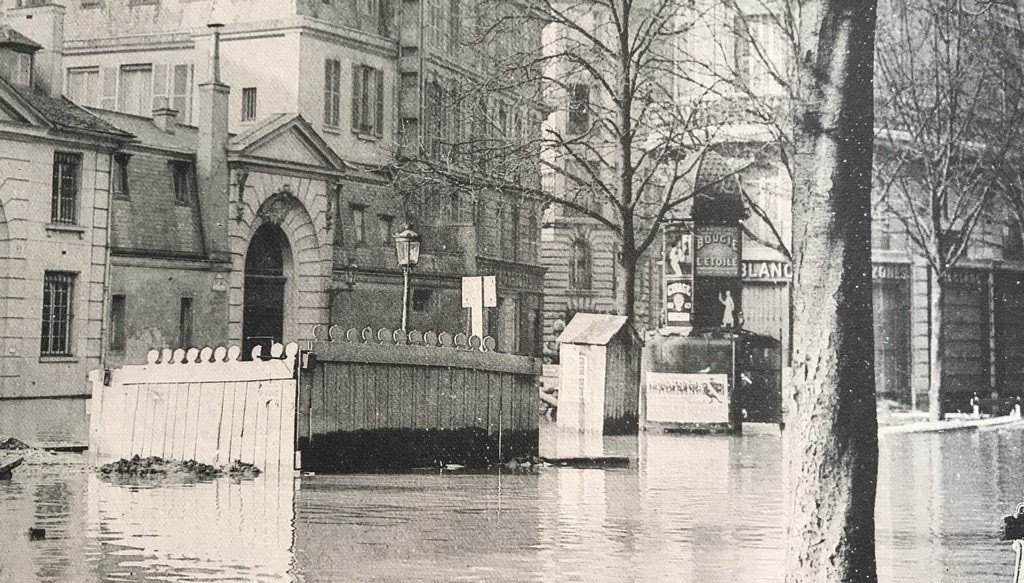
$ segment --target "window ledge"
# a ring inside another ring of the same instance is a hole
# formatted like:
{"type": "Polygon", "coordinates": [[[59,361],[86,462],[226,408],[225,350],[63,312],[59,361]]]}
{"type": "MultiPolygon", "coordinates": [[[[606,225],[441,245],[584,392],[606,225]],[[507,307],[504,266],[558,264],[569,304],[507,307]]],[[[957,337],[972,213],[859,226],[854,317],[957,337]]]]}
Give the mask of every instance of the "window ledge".
{"type": "Polygon", "coordinates": [[[598,291],[593,289],[585,289],[571,288],[571,287],[566,289],[565,293],[570,296],[587,297],[596,297],[600,295],[598,291]]]}
{"type": "Polygon", "coordinates": [[[71,233],[78,234],[81,239],[84,235],[87,229],[83,226],[79,225],[65,224],[50,223],[45,225],[45,229],[49,232],[71,233]]]}
{"type": "Polygon", "coordinates": [[[71,355],[66,356],[40,356],[39,361],[41,363],[75,363],[79,362],[78,357],[71,355]]]}
{"type": "Polygon", "coordinates": [[[381,138],[381,136],[356,130],[353,131],[357,138],[364,141],[375,142],[379,141],[381,138]]]}
{"type": "Polygon", "coordinates": [[[339,135],[342,133],[342,129],[338,126],[328,125],[330,124],[325,124],[321,127],[323,127],[323,131],[330,134],[339,135]]]}

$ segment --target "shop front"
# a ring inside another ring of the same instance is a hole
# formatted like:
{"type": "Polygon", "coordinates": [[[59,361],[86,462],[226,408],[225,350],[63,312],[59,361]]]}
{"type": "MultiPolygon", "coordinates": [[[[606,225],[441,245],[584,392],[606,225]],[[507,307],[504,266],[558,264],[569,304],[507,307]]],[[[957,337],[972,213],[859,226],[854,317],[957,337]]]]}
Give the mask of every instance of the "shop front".
{"type": "Polygon", "coordinates": [[[908,405],[912,405],[911,377],[911,265],[903,263],[875,263],[872,267],[874,314],[875,374],[877,396],[908,405]]]}
{"type": "Polygon", "coordinates": [[[975,392],[982,394],[990,389],[991,365],[989,303],[989,283],[988,272],[980,269],[956,269],[951,272],[945,281],[943,300],[943,377],[942,382],[945,411],[969,410],[970,400],[975,392]]]}
{"type": "Polygon", "coordinates": [[[997,393],[1004,398],[1024,397],[1024,328],[1021,324],[1020,314],[1024,313],[1024,272],[998,271],[994,277],[995,368],[997,393]]]}

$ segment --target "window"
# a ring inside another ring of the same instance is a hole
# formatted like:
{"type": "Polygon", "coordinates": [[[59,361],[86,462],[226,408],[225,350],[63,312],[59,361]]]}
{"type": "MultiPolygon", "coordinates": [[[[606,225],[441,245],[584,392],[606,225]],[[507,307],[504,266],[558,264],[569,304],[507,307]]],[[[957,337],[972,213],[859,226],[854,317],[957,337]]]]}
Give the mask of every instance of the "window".
{"type": "Polygon", "coordinates": [[[153,106],[152,102],[153,76],[152,65],[146,65],[129,65],[121,67],[120,74],[118,110],[125,113],[148,117],[152,114],[153,106]]]}
{"type": "Polygon", "coordinates": [[[194,320],[193,301],[192,297],[180,297],[179,324],[179,348],[188,348],[192,346],[193,340],[193,324],[194,320]]]}
{"type": "Polygon", "coordinates": [[[382,215],[378,215],[381,242],[383,246],[390,246],[394,229],[394,217],[390,215],[382,215]]]}
{"type": "Polygon", "coordinates": [[[425,312],[429,310],[430,305],[433,295],[433,291],[428,289],[414,289],[412,292],[412,310],[415,312],[425,312]]]}
{"type": "Polygon", "coordinates": [[[774,75],[784,75],[785,53],[785,44],[776,17],[768,14],[738,16],[735,22],[735,52],[734,56],[737,81],[748,90],[755,94],[760,95],[778,92],[781,88],[774,75]]]}
{"type": "Polygon", "coordinates": [[[590,247],[585,241],[578,239],[572,245],[571,249],[569,282],[570,288],[578,290],[590,290],[592,287],[592,271],[590,247]]]}
{"type": "MultiPolygon", "coordinates": [[[[178,111],[179,117],[185,124],[191,120],[191,96],[192,66],[187,64],[170,65],[164,64],[153,65],[153,83],[151,112],[164,107],[178,111]]],[[[150,112],[141,114],[149,116],[150,112]]]]}
{"type": "Polygon", "coordinates": [[[70,68],[67,72],[66,94],[69,99],[80,105],[90,107],[98,107],[100,103],[100,89],[99,82],[100,74],[98,68],[70,68]]]}
{"type": "Polygon", "coordinates": [[[252,87],[248,88],[243,88],[242,95],[242,121],[250,121],[256,119],[257,115],[257,89],[252,87]]]}
{"type": "Polygon", "coordinates": [[[126,332],[125,328],[126,316],[126,295],[113,295],[111,299],[110,314],[110,327],[109,332],[110,342],[109,346],[111,350],[123,350],[125,346],[126,332]]]}
{"type": "Polygon", "coordinates": [[[13,84],[18,85],[31,86],[32,58],[31,53],[26,53],[4,50],[0,52],[0,76],[6,79],[13,84]]]}
{"type": "Polygon", "coordinates": [[[572,84],[569,89],[568,119],[566,129],[567,133],[572,134],[582,134],[587,132],[590,127],[590,114],[591,110],[590,95],[590,86],[586,84],[572,84]]]}
{"type": "Polygon", "coordinates": [[[77,224],[77,210],[82,158],[80,154],[65,153],[57,152],[54,157],[52,195],[51,222],[57,224],[77,224]]]}
{"type": "MultiPolygon", "coordinates": [[[[592,212],[597,213],[601,210],[598,193],[594,185],[599,169],[593,161],[584,159],[571,158],[566,160],[565,190],[570,193],[572,201],[592,212]]],[[[566,207],[565,212],[566,216],[584,216],[583,212],[576,209],[566,207]]]]}
{"type": "Polygon", "coordinates": [[[32,76],[32,68],[33,56],[28,53],[14,52],[15,58],[11,79],[12,84],[27,86],[31,86],[32,76]]]}
{"type": "Polygon", "coordinates": [[[112,191],[114,196],[120,198],[127,198],[130,196],[128,167],[130,156],[126,154],[115,154],[112,175],[112,191]]]}
{"type": "Polygon", "coordinates": [[[75,274],[64,272],[45,272],[44,279],[42,317],[41,350],[41,356],[71,356],[71,329],[73,321],[73,301],[75,274]]]}
{"type": "Polygon", "coordinates": [[[1008,259],[1019,260],[1024,259],[1024,237],[1020,224],[1017,220],[1011,218],[1007,223],[1004,229],[1004,246],[1003,255],[1004,259],[1008,259]]]}
{"type": "Polygon", "coordinates": [[[193,194],[195,190],[195,177],[192,164],[188,162],[174,161],[170,163],[172,176],[175,200],[179,204],[190,204],[193,199],[193,194]]]}
{"type": "Polygon", "coordinates": [[[340,86],[341,66],[340,60],[327,59],[325,63],[324,110],[324,124],[337,128],[340,124],[340,112],[341,90],[340,86]]]}
{"type": "Polygon", "coordinates": [[[383,71],[366,66],[354,64],[352,71],[352,130],[359,133],[381,136],[383,132],[383,71]]]}
{"type": "Polygon", "coordinates": [[[366,207],[362,205],[350,205],[354,227],[353,231],[354,243],[358,245],[366,244],[365,233],[365,211],[366,207]]]}

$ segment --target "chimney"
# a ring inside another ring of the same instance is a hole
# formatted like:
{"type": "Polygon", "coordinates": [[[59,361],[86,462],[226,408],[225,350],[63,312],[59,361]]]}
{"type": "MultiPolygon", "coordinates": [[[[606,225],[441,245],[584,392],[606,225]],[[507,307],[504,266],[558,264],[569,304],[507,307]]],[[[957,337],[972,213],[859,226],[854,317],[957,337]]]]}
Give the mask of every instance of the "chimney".
{"type": "Polygon", "coordinates": [[[14,29],[44,47],[34,54],[32,77],[34,85],[54,97],[59,97],[63,91],[63,63],[64,25],[65,7],[55,4],[7,8],[6,12],[9,24],[14,29]]]}
{"type": "Polygon", "coordinates": [[[153,118],[156,125],[167,134],[175,134],[177,123],[178,111],[166,107],[162,107],[153,111],[153,118]]]}
{"type": "Polygon", "coordinates": [[[209,25],[211,32],[211,80],[199,85],[195,124],[199,130],[197,157],[197,169],[200,205],[207,252],[211,259],[229,260],[228,226],[229,170],[227,162],[230,87],[221,83],[219,74],[220,46],[220,30],[224,24],[215,22],[209,25]]]}

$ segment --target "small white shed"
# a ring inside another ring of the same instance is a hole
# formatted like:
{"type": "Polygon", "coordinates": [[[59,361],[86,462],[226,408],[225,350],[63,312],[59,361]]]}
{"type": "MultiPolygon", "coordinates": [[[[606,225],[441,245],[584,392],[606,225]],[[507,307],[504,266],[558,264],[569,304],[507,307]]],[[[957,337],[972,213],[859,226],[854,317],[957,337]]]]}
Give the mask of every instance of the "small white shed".
{"type": "Polygon", "coordinates": [[[560,336],[560,364],[558,406],[558,425],[564,429],[577,429],[582,432],[598,432],[604,434],[636,433],[638,418],[640,359],[642,340],[626,317],[606,314],[577,313],[560,336]]]}

